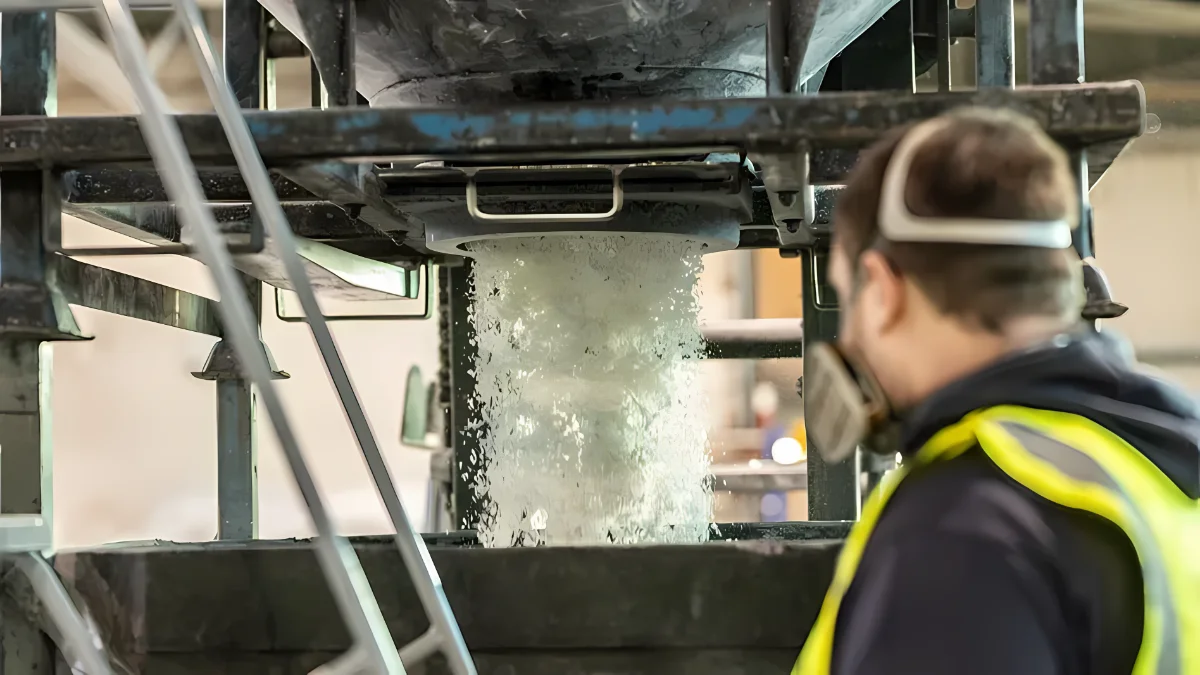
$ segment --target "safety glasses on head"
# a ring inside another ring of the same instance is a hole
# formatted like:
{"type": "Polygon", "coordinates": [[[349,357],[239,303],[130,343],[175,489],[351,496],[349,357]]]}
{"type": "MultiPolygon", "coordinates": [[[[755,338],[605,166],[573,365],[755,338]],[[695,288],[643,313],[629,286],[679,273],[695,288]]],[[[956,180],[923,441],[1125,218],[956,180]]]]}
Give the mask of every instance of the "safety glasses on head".
{"type": "Polygon", "coordinates": [[[946,243],[1017,246],[1056,249],[1066,249],[1072,245],[1071,223],[1066,220],[1037,221],[973,218],[921,217],[914,215],[909,209],[905,199],[907,183],[913,159],[924,143],[948,126],[950,119],[943,117],[922,122],[907,132],[896,148],[886,170],[881,190],[878,220],[881,238],[890,242],[946,243]]]}
{"type": "MultiPolygon", "coordinates": [[[[805,422],[810,441],[827,462],[839,462],[849,458],[861,444],[877,452],[894,453],[896,417],[884,392],[868,368],[832,344],[816,344],[807,349],[803,394],[810,398],[805,422]]],[[[1072,225],[1068,220],[1036,221],[988,218],[918,217],[906,205],[905,194],[914,156],[927,140],[947,127],[951,120],[943,117],[923,122],[908,131],[897,146],[885,172],[881,189],[878,219],[880,239],[889,242],[974,244],[1061,249],[1070,248],[1072,241],[1072,225]]]]}

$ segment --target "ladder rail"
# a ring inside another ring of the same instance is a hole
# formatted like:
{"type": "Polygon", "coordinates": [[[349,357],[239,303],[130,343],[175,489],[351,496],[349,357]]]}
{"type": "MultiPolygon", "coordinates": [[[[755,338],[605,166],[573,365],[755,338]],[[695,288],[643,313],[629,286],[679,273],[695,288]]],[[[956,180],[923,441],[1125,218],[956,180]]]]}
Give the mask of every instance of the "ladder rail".
{"type": "Polygon", "coordinates": [[[143,44],[127,0],[97,0],[114,53],[129,81],[140,111],[140,127],[165,186],[194,237],[199,259],[209,268],[220,294],[219,313],[242,366],[255,386],[273,424],[287,460],[318,534],[315,544],[316,553],[337,604],[357,645],[367,650],[374,672],[395,675],[406,673],[363,569],[348,540],[338,535],[311,474],[271,376],[271,370],[259,338],[252,311],[208,205],[196,171],[175,119],[169,114],[167,102],[150,69],[143,44]]]}
{"type": "MultiPolygon", "coordinates": [[[[317,299],[298,251],[296,240],[241,109],[226,81],[196,0],[173,0],[183,23],[185,38],[199,68],[202,80],[227,136],[236,161],[269,240],[282,261],[285,273],[299,299],[312,335],[377,490],[396,532],[394,540],[433,628],[432,632],[416,639],[426,645],[435,639],[455,675],[475,675],[476,670],[424,541],[414,529],[401,500],[384,457],[317,299]]],[[[414,662],[425,657],[429,650],[421,649],[410,653],[414,662]]]]}
{"type": "Polygon", "coordinates": [[[113,675],[113,671],[98,636],[93,631],[88,622],[70,597],[60,578],[51,565],[39,551],[19,554],[14,561],[15,568],[26,577],[48,616],[50,627],[58,633],[54,638],[65,658],[72,667],[81,666],[85,675],[113,675]]]}

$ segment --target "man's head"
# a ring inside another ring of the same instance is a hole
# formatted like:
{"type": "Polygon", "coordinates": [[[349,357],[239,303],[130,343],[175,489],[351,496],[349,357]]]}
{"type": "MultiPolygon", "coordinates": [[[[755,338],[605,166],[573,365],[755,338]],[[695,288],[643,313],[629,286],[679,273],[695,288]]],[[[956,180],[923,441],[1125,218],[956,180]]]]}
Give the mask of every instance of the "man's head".
{"type": "MultiPolygon", "coordinates": [[[[838,293],[842,311],[839,337],[842,347],[862,360],[875,374],[886,393],[899,405],[912,404],[943,384],[1032,339],[1048,336],[1077,322],[1083,300],[1080,261],[1071,249],[1002,245],[889,241],[880,231],[881,191],[890,161],[911,127],[897,130],[863,154],[839,199],[835,216],[830,278],[838,293]]],[[[1023,221],[1067,221],[1073,228],[1078,221],[1077,190],[1066,154],[1033,121],[1005,111],[966,109],[949,114],[913,152],[903,195],[908,210],[914,217],[1023,221]]]]}

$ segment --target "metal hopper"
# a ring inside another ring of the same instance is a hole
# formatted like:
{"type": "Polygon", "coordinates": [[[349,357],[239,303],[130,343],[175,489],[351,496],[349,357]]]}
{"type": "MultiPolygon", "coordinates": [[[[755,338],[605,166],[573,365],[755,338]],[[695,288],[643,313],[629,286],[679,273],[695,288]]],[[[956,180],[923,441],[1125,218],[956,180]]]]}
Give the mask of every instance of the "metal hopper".
{"type": "MultiPolygon", "coordinates": [[[[540,100],[603,100],[753,96],[765,94],[767,0],[497,0],[466,2],[455,0],[362,0],[357,6],[355,69],[358,91],[374,105],[474,104],[540,100]]],[[[815,73],[889,9],[897,0],[798,0],[793,4],[798,20],[814,23],[800,70],[801,81],[815,73]]],[[[318,29],[306,0],[260,0],[276,19],[307,44],[318,29]]]]}

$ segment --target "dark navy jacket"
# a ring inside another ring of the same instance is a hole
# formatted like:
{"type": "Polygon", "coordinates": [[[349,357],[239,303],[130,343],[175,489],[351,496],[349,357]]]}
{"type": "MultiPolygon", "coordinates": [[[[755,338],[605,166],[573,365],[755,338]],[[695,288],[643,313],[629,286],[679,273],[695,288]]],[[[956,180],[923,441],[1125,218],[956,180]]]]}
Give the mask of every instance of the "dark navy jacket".
{"type": "MultiPolygon", "coordinates": [[[[1141,644],[1143,603],[1140,567],[1130,541],[1113,525],[1094,516],[1050,504],[1003,475],[977,447],[957,458],[915,470],[893,495],[868,543],[858,571],[842,603],[835,634],[832,675],[1128,675],[1141,644]]],[[[936,432],[973,410],[999,404],[1013,404],[1078,414],[1099,423],[1141,451],[1192,498],[1200,498],[1200,424],[1194,400],[1169,384],[1133,369],[1112,339],[1090,334],[1016,354],[944,388],[903,417],[902,450],[913,453],[936,432]]]]}

